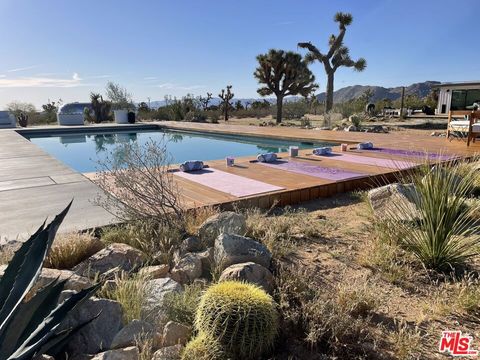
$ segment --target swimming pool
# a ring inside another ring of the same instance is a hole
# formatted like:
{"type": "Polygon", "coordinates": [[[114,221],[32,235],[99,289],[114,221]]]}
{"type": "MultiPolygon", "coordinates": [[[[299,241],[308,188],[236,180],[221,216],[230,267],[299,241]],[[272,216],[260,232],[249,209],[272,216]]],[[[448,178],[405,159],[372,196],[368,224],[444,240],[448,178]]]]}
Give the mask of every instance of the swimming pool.
{"type": "Polygon", "coordinates": [[[83,173],[96,171],[99,167],[99,162],[104,161],[118,145],[128,143],[144,144],[149,140],[166,142],[166,146],[173,163],[179,163],[189,160],[211,160],[222,159],[228,156],[238,157],[245,156],[255,156],[260,153],[271,152],[287,152],[289,146],[297,146],[302,149],[324,146],[330,146],[338,144],[323,142],[309,142],[295,141],[273,138],[266,138],[236,135],[178,131],[163,129],[145,130],[85,133],[56,133],[48,135],[43,133],[37,134],[23,134],[26,138],[75,170],[83,173]]]}

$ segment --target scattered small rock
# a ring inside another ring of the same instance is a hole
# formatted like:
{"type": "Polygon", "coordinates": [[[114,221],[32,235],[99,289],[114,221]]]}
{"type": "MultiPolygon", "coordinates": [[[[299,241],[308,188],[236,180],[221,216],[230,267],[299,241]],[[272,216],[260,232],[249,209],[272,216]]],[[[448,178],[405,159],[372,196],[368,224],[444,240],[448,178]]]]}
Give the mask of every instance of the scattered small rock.
{"type": "Polygon", "coordinates": [[[200,257],[193,253],[187,253],[182,257],[171,271],[171,278],[176,281],[182,284],[191,283],[195,279],[202,275],[202,261],[200,257]]]}
{"type": "Polygon", "coordinates": [[[160,264],[162,265],[148,266],[144,267],[138,272],[143,275],[150,279],[154,279],[163,278],[167,276],[169,271],[169,265],[165,264],[160,264]]]}
{"type": "Polygon", "coordinates": [[[231,265],[237,263],[254,262],[268,268],[270,264],[272,256],[269,250],[262,244],[250,238],[231,234],[220,234],[215,241],[214,254],[215,263],[221,265],[222,270],[231,265]]]}
{"type": "Polygon", "coordinates": [[[203,250],[202,245],[201,239],[195,236],[191,236],[185,239],[184,239],[180,245],[180,254],[184,255],[185,254],[191,252],[198,252],[203,250]]]}
{"type": "Polygon", "coordinates": [[[241,235],[245,234],[247,229],[245,217],[243,215],[232,212],[223,212],[218,214],[214,215],[209,218],[200,226],[199,231],[199,235],[201,239],[206,246],[213,246],[214,242],[218,235],[222,234],[237,234],[241,235]]]}
{"type": "Polygon", "coordinates": [[[101,250],[73,268],[73,271],[79,275],[84,276],[95,276],[95,274],[102,274],[110,270],[118,268],[120,270],[129,271],[142,264],[144,255],[141,251],[126,244],[114,243],[101,250]]]}
{"type": "Polygon", "coordinates": [[[164,326],[163,333],[163,347],[167,347],[179,344],[185,345],[191,335],[192,330],[191,327],[187,326],[183,324],[172,321],[170,321],[164,326]]]}
{"type": "Polygon", "coordinates": [[[165,317],[162,311],[163,301],[166,294],[173,292],[183,292],[183,286],[171,278],[161,278],[147,281],[146,288],[146,298],[142,310],[142,319],[155,325],[165,320],[165,317]]]}
{"type": "Polygon", "coordinates": [[[223,271],[220,277],[220,281],[227,280],[235,280],[244,281],[258,285],[262,287],[266,291],[270,293],[273,291],[273,287],[274,279],[272,273],[266,268],[258,264],[251,262],[247,262],[245,263],[235,264],[228,267],[223,271]]]}
{"type": "Polygon", "coordinates": [[[91,360],[139,360],[139,351],[137,347],[133,346],[121,349],[111,350],[96,354],[91,360]]]}
{"type": "Polygon", "coordinates": [[[155,329],[153,325],[147,322],[140,320],[134,319],[120,330],[115,336],[110,346],[112,349],[116,349],[123,348],[136,345],[136,342],[141,339],[141,340],[153,338],[155,331],[155,329]]]}
{"type": "Polygon", "coordinates": [[[160,349],[154,353],[153,358],[152,360],[180,360],[181,356],[181,353],[184,347],[183,345],[179,344],[178,345],[170,346],[160,349]]]}
{"type": "MultiPolygon", "coordinates": [[[[69,270],[61,270],[46,268],[42,268],[40,275],[32,290],[34,292],[44,286],[57,279],[60,281],[67,280],[64,289],[67,290],[72,290],[79,291],[83,289],[87,288],[93,285],[92,281],[85,277],[80,276],[69,270]]],[[[0,278],[2,277],[7,266],[8,265],[0,265],[0,278]]]]}

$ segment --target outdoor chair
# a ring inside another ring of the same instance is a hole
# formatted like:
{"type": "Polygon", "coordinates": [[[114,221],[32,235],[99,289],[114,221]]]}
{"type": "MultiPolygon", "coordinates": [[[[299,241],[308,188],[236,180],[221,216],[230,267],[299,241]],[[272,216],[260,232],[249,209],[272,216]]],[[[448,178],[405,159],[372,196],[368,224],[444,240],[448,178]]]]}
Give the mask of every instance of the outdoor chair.
{"type": "Polygon", "coordinates": [[[449,113],[447,129],[447,140],[453,135],[462,139],[466,137],[467,141],[467,146],[469,146],[471,141],[474,141],[476,136],[480,133],[480,124],[476,122],[479,120],[480,115],[480,111],[462,110],[458,111],[450,111],[449,113]]]}

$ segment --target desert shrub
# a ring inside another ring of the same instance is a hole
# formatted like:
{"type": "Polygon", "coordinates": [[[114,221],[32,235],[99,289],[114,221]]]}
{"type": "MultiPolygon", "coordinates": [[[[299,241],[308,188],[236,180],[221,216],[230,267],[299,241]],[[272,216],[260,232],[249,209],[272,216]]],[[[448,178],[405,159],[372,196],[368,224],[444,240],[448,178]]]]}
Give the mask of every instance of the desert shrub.
{"type": "Polygon", "coordinates": [[[415,206],[411,206],[408,202],[394,202],[392,210],[387,215],[394,223],[398,232],[404,234],[401,243],[403,247],[414,254],[426,268],[442,271],[449,270],[456,266],[465,264],[469,258],[478,255],[480,235],[480,226],[474,216],[480,209],[480,202],[470,204],[468,200],[472,193],[478,174],[473,170],[460,173],[459,167],[454,164],[437,165],[432,168],[425,163],[420,171],[411,172],[402,180],[415,184],[416,192],[412,199],[415,206]],[[418,221],[405,221],[405,218],[418,219],[418,221]]]}
{"type": "Polygon", "coordinates": [[[272,253],[274,257],[279,258],[287,254],[292,251],[297,243],[309,239],[319,238],[324,229],[324,222],[314,218],[304,210],[295,210],[287,207],[281,215],[270,215],[258,209],[247,210],[247,236],[254,238],[263,243],[272,253]]]}
{"type": "Polygon", "coordinates": [[[359,115],[355,114],[353,116],[352,114],[349,118],[353,125],[358,129],[360,127],[362,120],[362,119],[359,115]]]}
{"type": "Polygon", "coordinates": [[[99,170],[94,181],[104,192],[96,197],[96,203],[121,220],[126,221],[147,219],[152,220],[159,224],[170,223],[180,223],[183,216],[183,206],[180,200],[179,191],[172,174],[168,171],[171,160],[166,148],[167,143],[164,139],[158,142],[151,140],[142,145],[135,143],[124,143],[119,145],[109,154],[105,160],[99,163],[99,170]]]}
{"type": "Polygon", "coordinates": [[[167,319],[173,321],[181,323],[189,326],[194,323],[195,315],[204,287],[199,284],[185,285],[184,291],[180,293],[172,292],[165,295],[162,305],[162,307],[167,319]]]}
{"type": "Polygon", "coordinates": [[[326,293],[317,293],[313,300],[306,303],[304,312],[306,331],[306,341],[313,346],[318,345],[325,344],[334,352],[340,351],[346,345],[359,345],[370,337],[368,326],[370,314],[378,307],[378,295],[369,283],[361,283],[355,282],[346,286],[342,285],[338,285],[326,293]]]}
{"type": "Polygon", "coordinates": [[[274,296],[279,304],[279,311],[282,316],[282,334],[288,338],[298,338],[311,346],[322,346],[326,352],[338,354],[348,348],[349,354],[355,353],[354,346],[358,345],[371,337],[369,329],[369,318],[379,305],[379,299],[378,292],[369,281],[360,279],[348,285],[324,286],[319,286],[312,279],[312,275],[293,266],[279,268],[276,280],[277,285],[274,296]]]}
{"type": "Polygon", "coordinates": [[[70,269],[97,252],[103,248],[102,242],[94,237],[93,233],[89,232],[83,233],[75,232],[73,233],[66,233],[58,235],[49,252],[45,260],[44,266],[48,268],[63,269],[70,269]]]}
{"type": "Polygon", "coordinates": [[[187,343],[182,353],[181,360],[225,360],[229,358],[223,349],[221,344],[214,338],[210,336],[203,332],[200,332],[197,336],[187,343]]]}
{"type": "Polygon", "coordinates": [[[159,263],[172,263],[174,252],[178,247],[182,240],[182,230],[176,224],[160,223],[150,220],[139,220],[102,229],[101,238],[102,242],[107,244],[114,243],[124,243],[142,251],[146,256],[146,262],[150,264],[159,263]]]}
{"type": "Polygon", "coordinates": [[[119,302],[123,310],[123,315],[124,323],[127,323],[135,319],[140,319],[142,308],[145,303],[146,297],[146,292],[148,289],[148,278],[145,274],[139,273],[131,275],[125,272],[121,272],[115,276],[113,285],[106,283],[102,289],[98,292],[98,296],[119,302]]]}
{"type": "Polygon", "coordinates": [[[243,358],[257,358],[271,348],[278,331],[278,315],[275,303],[271,297],[263,290],[255,285],[234,281],[225,281],[214,285],[207,289],[202,297],[196,314],[195,325],[197,330],[215,338],[220,342],[227,352],[243,358]]]}

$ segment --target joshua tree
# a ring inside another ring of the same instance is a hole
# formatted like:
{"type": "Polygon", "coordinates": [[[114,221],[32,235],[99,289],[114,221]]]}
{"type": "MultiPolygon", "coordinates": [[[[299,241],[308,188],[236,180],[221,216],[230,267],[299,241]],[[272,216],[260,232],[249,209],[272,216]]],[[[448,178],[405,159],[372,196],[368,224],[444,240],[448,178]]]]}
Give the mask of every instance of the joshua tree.
{"type": "Polygon", "coordinates": [[[111,107],[111,103],[108,101],[104,101],[102,96],[100,94],[92,93],[90,95],[92,107],[94,115],[94,119],[93,119],[95,123],[100,123],[104,121],[108,120],[111,107]]]}
{"type": "Polygon", "coordinates": [[[283,97],[291,95],[301,95],[307,97],[319,87],[314,83],[315,77],[309,69],[307,63],[300,54],[289,51],[271,49],[268,53],[256,56],[260,66],[255,70],[254,75],[260,84],[266,85],[256,91],[262,96],[274,94],[277,98],[277,115],[276,120],[277,124],[281,123],[282,117],[283,97]]]}
{"type": "Polygon", "coordinates": [[[219,95],[220,99],[222,99],[224,115],[224,120],[228,122],[228,112],[232,105],[230,102],[233,98],[235,93],[231,92],[232,85],[227,85],[226,90],[222,89],[220,94],[219,95]]]}
{"type": "Polygon", "coordinates": [[[205,97],[199,96],[198,100],[200,101],[200,102],[204,111],[207,111],[208,109],[208,105],[210,101],[212,98],[212,93],[208,93],[207,91],[207,97],[203,98],[205,97]]]}
{"type": "Polygon", "coordinates": [[[339,24],[339,33],[336,37],[333,33],[330,37],[329,42],[329,51],[325,54],[323,53],[316,47],[309,42],[302,42],[298,43],[299,47],[308,49],[309,51],[306,56],[306,60],[309,62],[313,62],[316,60],[323,63],[327,76],[326,99],[326,110],[327,112],[331,110],[333,106],[334,74],[339,67],[343,66],[348,67],[352,67],[357,71],[363,71],[366,67],[366,61],[364,58],[360,58],[356,61],[352,60],[349,54],[349,48],[342,43],[346,32],[346,28],[352,23],[353,18],[351,14],[339,12],[334,16],[334,21],[339,24]]]}

